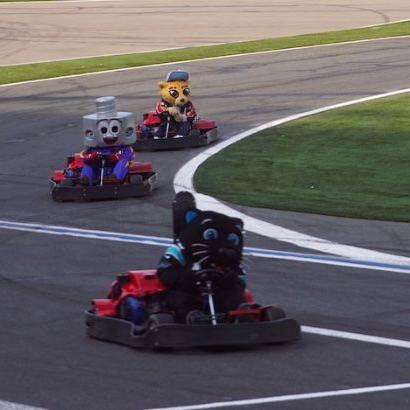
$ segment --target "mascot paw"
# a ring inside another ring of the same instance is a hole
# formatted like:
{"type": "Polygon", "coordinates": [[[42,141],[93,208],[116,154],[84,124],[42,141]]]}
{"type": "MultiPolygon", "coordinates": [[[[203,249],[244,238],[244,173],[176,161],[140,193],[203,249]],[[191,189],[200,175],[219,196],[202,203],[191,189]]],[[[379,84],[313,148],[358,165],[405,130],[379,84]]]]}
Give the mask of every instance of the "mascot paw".
{"type": "Polygon", "coordinates": [[[180,116],[179,109],[178,111],[177,107],[169,107],[167,111],[168,111],[168,113],[176,119],[176,117],[180,116]]]}

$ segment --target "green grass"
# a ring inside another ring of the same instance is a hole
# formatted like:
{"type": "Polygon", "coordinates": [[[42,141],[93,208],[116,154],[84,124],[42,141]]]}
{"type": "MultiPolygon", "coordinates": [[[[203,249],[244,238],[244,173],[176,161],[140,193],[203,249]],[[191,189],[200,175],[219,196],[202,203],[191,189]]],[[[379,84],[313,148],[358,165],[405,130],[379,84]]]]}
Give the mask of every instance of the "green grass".
{"type": "Polygon", "coordinates": [[[261,132],[225,149],[204,163],[195,175],[195,186],[198,191],[232,202],[251,206],[339,216],[401,221],[410,221],[410,94],[359,105],[307,118],[261,132]]]}
{"type": "Polygon", "coordinates": [[[373,27],[314,34],[242,42],[211,46],[205,46],[163,51],[139,53],[105,57],[88,58],[13,66],[0,67],[0,84],[5,84],[30,80],[49,78],[53,77],[101,71],[171,62],[200,59],[209,57],[224,56],[297,47],[334,43],[356,40],[369,39],[410,35],[410,21],[373,27]]]}

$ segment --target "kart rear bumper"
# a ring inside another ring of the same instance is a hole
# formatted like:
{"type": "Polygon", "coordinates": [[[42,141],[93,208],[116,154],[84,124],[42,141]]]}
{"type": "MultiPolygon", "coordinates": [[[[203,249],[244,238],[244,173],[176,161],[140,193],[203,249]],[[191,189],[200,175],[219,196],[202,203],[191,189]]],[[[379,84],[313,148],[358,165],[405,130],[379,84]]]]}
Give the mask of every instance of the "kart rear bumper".
{"type": "Polygon", "coordinates": [[[160,325],[148,330],[134,325],[131,322],[116,318],[99,316],[87,310],[86,317],[87,333],[89,337],[122,344],[133,347],[164,348],[170,348],[218,346],[240,346],[275,343],[289,342],[300,338],[300,327],[296,320],[289,318],[285,318],[269,322],[244,323],[236,324],[200,325],[168,324],[160,325]]]}

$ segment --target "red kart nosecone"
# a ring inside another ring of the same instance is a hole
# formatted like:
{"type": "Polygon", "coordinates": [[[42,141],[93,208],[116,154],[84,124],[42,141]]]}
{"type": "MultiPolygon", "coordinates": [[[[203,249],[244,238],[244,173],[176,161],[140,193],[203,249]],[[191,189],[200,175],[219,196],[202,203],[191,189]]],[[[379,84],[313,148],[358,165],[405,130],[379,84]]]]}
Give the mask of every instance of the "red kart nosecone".
{"type": "Polygon", "coordinates": [[[193,127],[191,128],[204,131],[210,130],[216,128],[216,124],[215,121],[203,119],[199,119],[193,123],[193,127]]]}
{"type": "Polygon", "coordinates": [[[149,126],[153,126],[160,125],[161,123],[161,119],[159,115],[154,111],[150,111],[150,112],[143,114],[143,121],[144,125],[149,126]]]}
{"type": "Polygon", "coordinates": [[[117,306],[124,298],[131,295],[140,298],[164,291],[165,289],[156,274],[156,270],[136,270],[136,271],[127,271],[127,281],[122,286],[120,295],[116,295],[115,292],[117,281],[113,282],[109,296],[109,299],[94,299],[92,302],[95,312],[99,316],[108,316],[113,317],[117,316],[117,306]]]}
{"type": "Polygon", "coordinates": [[[153,171],[153,167],[151,162],[138,162],[132,161],[129,165],[129,174],[131,174],[152,173],[153,171]]]}

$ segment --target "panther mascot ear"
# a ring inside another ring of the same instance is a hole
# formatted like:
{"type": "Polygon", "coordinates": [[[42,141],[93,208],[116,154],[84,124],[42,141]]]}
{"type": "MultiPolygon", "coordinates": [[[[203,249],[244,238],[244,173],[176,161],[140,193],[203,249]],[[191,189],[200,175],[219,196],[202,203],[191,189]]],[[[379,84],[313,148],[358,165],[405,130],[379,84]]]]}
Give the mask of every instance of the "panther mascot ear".
{"type": "Polygon", "coordinates": [[[196,204],[194,196],[190,192],[186,191],[179,191],[176,195],[172,204],[173,218],[173,229],[174,243],[177,240],[182,229],[189,223],[198,216],[200,211],[196,208],[196,204]]]}
{"type": "Polygon", "coordinates": [[[187,224],[191,223],[194,219],[198,217],[199,213],[197,210],[190,210],[185,213],[185,223],[187,224]]]}

